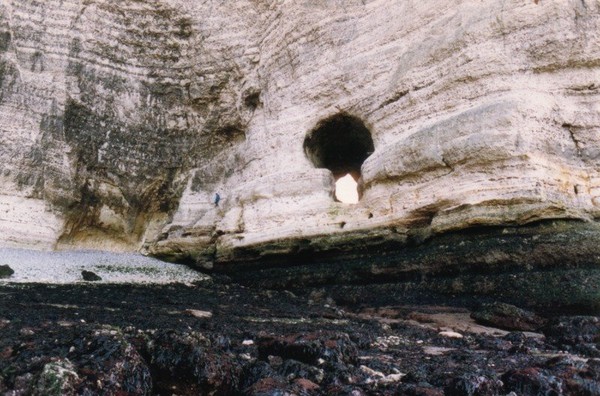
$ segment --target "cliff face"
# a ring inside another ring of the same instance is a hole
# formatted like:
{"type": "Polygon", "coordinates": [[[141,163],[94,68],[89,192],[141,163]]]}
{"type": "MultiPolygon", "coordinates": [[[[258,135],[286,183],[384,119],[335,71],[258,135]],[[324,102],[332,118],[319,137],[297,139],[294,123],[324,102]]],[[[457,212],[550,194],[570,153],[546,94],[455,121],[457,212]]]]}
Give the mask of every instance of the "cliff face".
{"type": "Polygon", "coordinates": [[[168,221],[189,178],[197,167],[206,169],[212,177],[203,180],[203,187],[223,183],[226,179],[225,170],[212,165],[227,166],[230,173],[245,140],[245,129],[253,113],[243,102],[255,89],[254,25],[260,23],[261,8],[248,3],[241,5],[192,7],[185,1],[19,1],[0,1],[0,126],[2,178],[0,237],[4,243],[53,247],[62,245],[89,246],[110,249],[136,249],[168,221]]]}
{"type": "Polygon", "coordinates": [[[369,246],[401,246],[425,240],[431,236],[481,226],[512,226],[553,219],[579,219],[593,222],[600,210],[600,2],[596,0],[487,1],[250,1],[194,3],[182,0],[48,0],[1,0],[0,5],[0,186],[0,237],[2,244],[142,250],[161,257],[228,269],[227,264],[282,255],[354,250],[369,246]],[[360,203],[348,206],[333,200],[334,180],[347,172],[359,179],[360,203]],[[218,207],[211,202],[217,191],[223,197],[218,207]]]}

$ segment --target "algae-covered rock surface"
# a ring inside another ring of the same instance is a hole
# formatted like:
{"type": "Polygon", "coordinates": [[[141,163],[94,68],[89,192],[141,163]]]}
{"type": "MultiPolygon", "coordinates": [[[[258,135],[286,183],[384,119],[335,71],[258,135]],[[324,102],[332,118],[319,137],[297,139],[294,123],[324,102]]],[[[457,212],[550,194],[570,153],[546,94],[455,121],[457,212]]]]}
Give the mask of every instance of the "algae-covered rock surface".
{"type": "Polygon", "coordinates": [[[10,278],[14,273],[14,270],[8,265],[0,265],[0,279],[6,278],[10,278]]]}
{"type": "Polygon", "coordinates": [[[419,295],[426,296],[434,293],[450,298],[454,296],[476,297],[483,301],[498,301],[541,310],[557,310],[594,313],[600,308],[600,268],[598,259],[600,252],[600,227],[594,222],[556,220],[538,222],[525,226],[474,227],[438,235],[418,231],[386,230],[341,238],[323,234],[320,239],[305,239],[300,249],[292,249],[283,242],[268,244],[256,249],[242,251],[229,263],[216,266],[214,271],[224,273],[242,284],[273,288],[301,289],[305,287],[322,285],[336,289],[335,293],[344,300],[357,302],[375,297],[364,293],[360,285],[372,284],[371,290],[378,290],[377,297],[390,303],[419,295]],[[324,252],[318,249],[329,240],[337,247],[324,252]]]}
{"type": "Polygon", "coordinates": [[[543,314],[550,322],[537,333],[511,332],[476,324],[469,316],[477,304],[476,300],[430,298],[427,304],[402,303],[383,305],[375,298],[352,304],[340,302],[327,288],[307,289],[302,293],[244,287],[230,282],[226,277],[190,285],[152,285],[82,284],[68,285],[0,284],[0,391],[6,394],[63,395],[237,395],[493,395],[514,393],[520,395],[595,395],[600,391],[599,317],[543,314]],[[211,313],[197,316],[194,312],[211,313]]]}

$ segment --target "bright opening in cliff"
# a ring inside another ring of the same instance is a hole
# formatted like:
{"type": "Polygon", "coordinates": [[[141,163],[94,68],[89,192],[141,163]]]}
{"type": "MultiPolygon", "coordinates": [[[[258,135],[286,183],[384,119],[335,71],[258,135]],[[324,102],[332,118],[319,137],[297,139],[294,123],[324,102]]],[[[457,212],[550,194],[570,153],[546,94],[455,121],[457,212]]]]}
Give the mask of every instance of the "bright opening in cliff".
{"type": "Polygon", "coordinates": [[[341,202],[345,203],[352,204],[358,203],[359,199],[358,190],[358,184],[350,174],[345,175],[347,176],[342,177],[335,182],[336,186],[335,195],[337,199],[341,202]]]}
{"type": "Polygon", "coordinates": [[[345,113],[340,113],[319,122],[315,128],[307,134],[303,145],[305,153],[315,167],[330,169],[336,181],[336,196],[338,200],[348,203],[357,203],[359,198],[357,183],[361,175],[361,167],[366,158],[374,151],[374,144],[369,130],[360,119],[345,113]],[[348,189],[353,191],[350,198],[346,198],[348,189]],[[345,175],[349,177],[341,182],[345,175]]]}

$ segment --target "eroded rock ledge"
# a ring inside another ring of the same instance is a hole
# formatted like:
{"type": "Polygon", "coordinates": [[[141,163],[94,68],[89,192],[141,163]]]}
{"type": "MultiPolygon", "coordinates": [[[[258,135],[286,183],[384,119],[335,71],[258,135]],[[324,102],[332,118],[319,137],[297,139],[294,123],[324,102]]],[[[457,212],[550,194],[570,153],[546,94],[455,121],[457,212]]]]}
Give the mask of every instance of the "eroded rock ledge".
{"type": "Polygon", "coordinates": [[[599,156],[600,108],[600,3],[596,1],[422,1],[347,1],[344,6],[305,2],[245,1],[199,4],[181,0],[49,0],[1,0],[0,5],[0,242],[4,245],[46,248],[96,248],[110,250],[139,250],[155,256],[255,279],[288,279],[286,261],[316,264],[301,271],[323,273],[305,277],[319,282],[387,279],[491,271],[501,276],[504,267],[541,271],[546,268],[594,271],[600,198],[599,156]],[[360,203],[348,206],[334,200],[335,179],[346,171],[359,180],[360,203]],[[555,226],[539,225],[552,220],[566,221],[555,226]],[[223,198],[217,207],[212,201],[216,192],[223,198]],[[346,272],[342,257],[353,257],[346,272]]]}
{"type": "Polygon", "coordinates": [[[237,256],[215,266],[215,271],[225,273],[237,282],[269,288],[301,289],[310,286],[328,287],[337,299],[351,303],[373,299],[372,292],[380,294],[379,300],[391,305],[395,301],[418,300],[418,296],[436,293],[440,299],[460,296],[484,299],[492,298],[536,309],[555,311],[568,310],[596,313],[600,310],[600,268],[597,263],[600,252],[600,226],[595,222],[563,221],[546,221],[519,227],[487,227],[451,232],[436,237],[426,238],[421,234],[402,235],[391,231],[370,234],[370,238],[354,236],[343,242],[329,236],[301,241],[294,240],[267,244],[241,252],[237,256]],[[367,295],[362,296],[353,290],[355,286],[366,283],[374,284],[367,295]],[[317,250],[327,243],[332,247],[321,251],[317,250]]]}

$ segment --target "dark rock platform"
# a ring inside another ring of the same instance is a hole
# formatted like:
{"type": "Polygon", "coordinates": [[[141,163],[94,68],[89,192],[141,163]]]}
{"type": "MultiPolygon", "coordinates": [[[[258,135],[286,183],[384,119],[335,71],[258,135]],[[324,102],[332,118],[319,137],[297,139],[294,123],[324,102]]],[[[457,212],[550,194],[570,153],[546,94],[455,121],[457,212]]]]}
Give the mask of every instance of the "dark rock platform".
{"type": "MultiPolygon", "coordinates": [[[[436,293],[442,298],[464,297],[501,302],[538,310],[589,313],[594,314],[600,311],[600,222],[562,219],[535,222],[522,226],[475,227],[434,235],[419,228],[411,229],[405,234],[390,229],[345,235],[323,235],[320,239],[284,240],[257,246],[238,249],[223,262],[215,261],[214,272],[225,274],[240,283],[267,288],[296,289],[318,286],[338,287],[340,298],[355,296],[355,285],[372,284],[382,296],[391,296],[391,301],[436,293]]],[[[362,300],[367,296],[358,296],[357,301],[362,300]]]]}
{"type": "Polygon", "coordinates": [[[330,288],[308,288],[300,292],[251,288],[232,283],[225,277],[191,286],[177,285],[148,286],[83,284],[61,286],[33,284],[0,286],[0,393],[30,395],[376,395],[490,395],[514,393],[520,395],[600,395],[600,318],[593,316],[563,316],[544,313],[547,322],[538,333],[509,332],[480,326],[469,318],[471,311],[478,308],[478,299],[444,298],[431,294],[412,301],[398,299],[390,306],[391,296],[381,296],[367,286],[355,286],[354,296],[364,296],[356,302],[349,291],[343,300],[330,288]]]}

